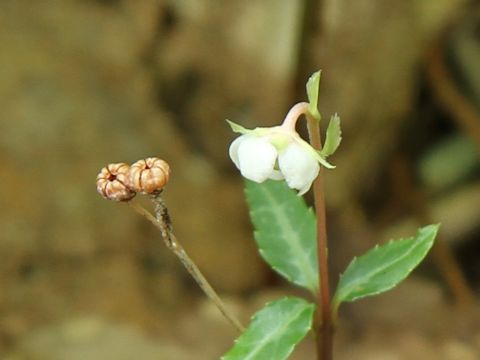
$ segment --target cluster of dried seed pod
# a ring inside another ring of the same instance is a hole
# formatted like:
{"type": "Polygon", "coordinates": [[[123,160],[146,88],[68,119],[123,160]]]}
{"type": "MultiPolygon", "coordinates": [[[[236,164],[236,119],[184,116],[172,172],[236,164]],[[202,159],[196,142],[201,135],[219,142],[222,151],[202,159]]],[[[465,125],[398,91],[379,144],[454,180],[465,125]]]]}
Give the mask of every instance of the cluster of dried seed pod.
{"type": "Polygon", "coordinates": [[[130,201],[137,193],[152,194],[160,192],[168,182],[170,174],[170,168],[167,162],[159,158],[151,157],[136,162],[130,166],[125,163],[118,163],[110,164],[103,168],[98,175],[96,180],[97,192],[106,199],[116,201],[130,201]]]}

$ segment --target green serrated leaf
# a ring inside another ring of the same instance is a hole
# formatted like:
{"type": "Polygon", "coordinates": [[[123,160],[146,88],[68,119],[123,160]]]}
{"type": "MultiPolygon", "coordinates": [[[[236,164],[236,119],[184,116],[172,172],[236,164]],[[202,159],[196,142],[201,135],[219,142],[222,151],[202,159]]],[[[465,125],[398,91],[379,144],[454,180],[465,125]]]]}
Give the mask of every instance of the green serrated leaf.
{"type": "Polygon", "coordinates": [[[308,110],[313,117],[319,121],[321,117],[318,108],[319,88],[320,84],[321,70],[319,70],[311,75],[307,82],[306,87],[307,95],[309,102],[309,106],[308,110]]]}
{"type": "Polygon", "coordinates": [[[264,360],[271,359],[280,360],[285,359],[290,355],[294,348],[305,336],[311,328],[313,315],[315,306],[312,304],[302,299],[293,297],[288,297],[269,303],[261,310],[255,314],[249,326],[241,336],[236,341],[234,346],[220,359],[225,360],[264,360]]]}
{"type": "Polygon", "coordinates": [[[341,135],[340,118],[336,113],[331,117],[326,133],[326,138],[324,146],[321,152],[322,157],[327,157],[333,154],[337,149],[340,144],[342,138],[341,135]]]}
{"type": "Polygon", "coordinates": [[[316,241],[316,220],[312,209],[307,207],[302,197],[297,196],[295,192],[289,188],[284,181],[277,181],[269,180],[260,184],[250,181],[246,181],[246,196],[250,211],[250,216],[255,228],[255,239],[258,245],[260,254],[273,269],[290,281],[308,289],[315,293],[318,288],[318,283],[316,241]]]}
{"type": "Polygon", "coordinates": [[[393,288],[408,276],[411,271],[422,261],[432,246],[436,235],[438,231],[439,225],[430,225],[419,229],[414,237],[391,241],[385,245],[381,246],[377,246],[363,255],[355,259],[350,263],[345,272],[341,277],[334,299],[334,304],[337,309],[341,302],[349,301],[354,301],[369,296],[380,294],[393,288]]]}
{"type": "Polygon", "coordinates": [[[231,127],[232,131],[236,133],[245,134],[251,132],[253,131],[249,129],[247,129],[238,124],[234,123],[234,122],[227,119],[226,120],[226,121],[229,125],[231,127]]]}

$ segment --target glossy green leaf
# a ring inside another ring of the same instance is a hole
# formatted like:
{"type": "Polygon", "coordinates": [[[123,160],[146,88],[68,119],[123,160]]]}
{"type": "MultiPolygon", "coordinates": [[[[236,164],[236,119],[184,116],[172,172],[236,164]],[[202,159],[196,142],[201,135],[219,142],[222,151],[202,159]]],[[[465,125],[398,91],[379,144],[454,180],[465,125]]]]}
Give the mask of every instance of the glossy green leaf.
{"type": "Polygon", "coordinates": [[[302,340],[311,328],[314,309],[314,305],[302,299],[293,297],[288,297],[269,303],[261,310],[255,314],[249,326],[241,336],[235,341],[235,345],[220,359],[225,360],[269,360],[273,359],[278,360],[286,359],[291,353],[296,345],[302,340]]]}
{"type": "Polygon", "coordinates": [[[439,225],[430,225],[419,229],[414,237],[391,241],[385,245],[381,246],[377,246],[363,255],[355,259],[350,263],[345,272],[341,277],[334,300],[335,307],[338,307],[341,302],[350,301],[354,301],[365,297],[375,295],[390,290],[406,278],[409,274],[423,259],[431,248],[438,230],[439,225]]]}
{"type": "Polygon", "coordinates": [[[313,211],[306,206],[304,199],[291,190],[284,181],[269,180],[260,184],[250,181],[246,181],[246,195],[250,210],[250,216],[255,228],[255,238],[261,255],[272,268],[291,282],[316,292],[318,285],[316,242],[316,221],[313,211]]]}
{"type": "Polygon", "coordinates": [[[321,117],[318,108],[319,89],[320,83],[321,71],[319,70],[311,75],[307,82],[306,87],[307,94],[309,102],[309,106],[308,110],[313,117],[319,121],[320,121],[321,117]]]}
{"type": "Polygon", "coordinates": [[[327,157],[333,154],[337,149],[340,144],[342,138],[341,135],[340,118],[336,113],[331,117],[326,133],[326,138],[325,143],[321,152],[322,157],[327,157]]]}

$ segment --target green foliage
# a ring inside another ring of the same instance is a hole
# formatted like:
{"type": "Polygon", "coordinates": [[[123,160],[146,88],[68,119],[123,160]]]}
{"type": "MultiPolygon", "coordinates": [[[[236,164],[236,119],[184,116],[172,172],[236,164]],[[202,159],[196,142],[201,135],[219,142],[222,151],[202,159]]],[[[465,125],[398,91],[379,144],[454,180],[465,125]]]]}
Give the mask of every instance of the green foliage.
{"type": "Polygon", "coordinates": [[[406,278],[409,274],[424,258],[432,246],[438,230],[439,225],[429,225],[418,230],[416,235],[413,237],[392,241],[382,246],[377,246],[358,258],[353,259],[340,279],[334,299],[334,305],[337,309],[341,302],[350,301],[354,301],[369,296],[375,295],[390,290],[406,278]]]}
{"type": "Polygon", "coordinates": [[[318,289],[317,257],[316,252],[316,220],[312,209],[307,207],[302,197],[297,196],[287,185],[284,181],[276,181],[270,180],[260,184],[250,181],[246,181],[246,195],[250,210],[250,216],[255,228],[255,237],[261,255],[272,268],[290,281],[314,292],[318,289]]]}
{"type": "Polygon", "coordinates": [[[462,133],[455,135],[451,135],[432,146],[429,149],[420,159],[418,169],[420,180],[430,189],[434,191],[444,191],[451,187],[464,181],[478,170],[480,162],[477,150],[477,143],[466,134],[462,133]]]}
{"type": "Polygon", "coordinates": [[[311,75],[307,82],[306,87],[307,94],[309,102],[309,106],[308,111],[316,120],[320,121],[321,117],[318,108],[319,89],[320,83],[321,71],[317,71],[311,75]]]}
{"type": "Polygon", "coordinates": [[[280,360],[285,359],[290,355],[293,350],[294,346],[302,340],[311,328],[313,314],[314,312],[314,305],[302,299],[293,297],[289,297],[278,300],[266,305],[263,309],[256,313],[252,319],[251,323],[244,333],[237,339],[234,346],[220,359],[225,360],[264,360],[271,359],[280,360]]]}
{"type": "Polygon", "coordinates": [[[341,140],[341,136],[340,117],[335,113],[331,118],[327,130],[325,143],[321,152],[321,155],[326,158],[334,153],[337,149],[340,144],[341,140]]]}

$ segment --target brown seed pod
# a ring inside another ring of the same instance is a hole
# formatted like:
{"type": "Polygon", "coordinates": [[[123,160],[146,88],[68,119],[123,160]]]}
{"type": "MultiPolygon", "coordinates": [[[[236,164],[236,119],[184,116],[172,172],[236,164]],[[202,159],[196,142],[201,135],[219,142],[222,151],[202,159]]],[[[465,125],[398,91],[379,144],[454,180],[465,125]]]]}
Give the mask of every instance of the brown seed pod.
{"type": "Polygon", "coordinates": [[[127,201],[133,198],[137,194],[126,185],[128,172],[130,168],[128,164],[122,163],[113,163],[115,164],[110,164],[103,168],[97,177],[96,184],[98,193],[106,199],[116,201],[127,201]]]}
{"type": "Polygon", "coordinates": [[[154,157],[139,160],[130,167],[128,178],[128,186],[135,191],[150,194],[161,191],[169,180],[170,170],[168,163],[161,159],[154,157]]]}

